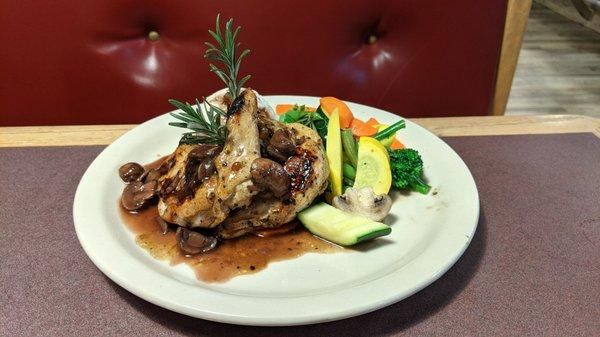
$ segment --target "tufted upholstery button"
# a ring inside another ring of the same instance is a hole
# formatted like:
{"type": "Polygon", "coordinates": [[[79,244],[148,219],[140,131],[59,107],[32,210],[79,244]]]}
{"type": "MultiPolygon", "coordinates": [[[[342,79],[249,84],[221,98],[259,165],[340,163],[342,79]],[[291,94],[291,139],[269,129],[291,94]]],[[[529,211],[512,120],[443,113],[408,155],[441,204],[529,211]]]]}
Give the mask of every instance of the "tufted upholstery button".
{"type": "Polygon", "coordinates": [[[149,40],[155,42],[153,41],[158,41],[160,38],[160,36],[158,32],[153,30],[148,33],[148,38],[149,40]]]}
{"type": "Polygon", "coordinates": [[[367,44],[371,45],[372,44],[376,43],[378,39],[379,38],[375,35],[369,35],[367,40],[367,44]]]}

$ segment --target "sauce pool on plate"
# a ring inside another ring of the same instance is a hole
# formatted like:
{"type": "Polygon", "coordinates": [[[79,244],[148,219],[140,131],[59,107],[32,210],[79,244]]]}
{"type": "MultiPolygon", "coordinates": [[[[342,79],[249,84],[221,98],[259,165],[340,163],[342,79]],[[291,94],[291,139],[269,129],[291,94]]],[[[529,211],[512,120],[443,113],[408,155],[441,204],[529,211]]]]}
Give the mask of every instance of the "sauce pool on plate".
{"type": "Polygon", "coordinates": [[[121,218],[129,230],[136,235],[136,243],[156,259],[167,261],[172,265],[184,263],[193,269],[198,279],[205,282],[224,282],[238,275],[255,273],[265,268],[271,262],[293,259],[310,252],[317,253],[331,253],[343,251],[344,249],[315,237],[300,225],[288,232],[261,237],[254,235],[247,235],[236,239],[224,240],[215,250],[196,255],[187,255],[179,248],[173,229],[164,235],[160,226],[155,219],[158,215],[157,205],[150,205],[146,208],[138,212],[129,212],[119,205],[121,218]]]}

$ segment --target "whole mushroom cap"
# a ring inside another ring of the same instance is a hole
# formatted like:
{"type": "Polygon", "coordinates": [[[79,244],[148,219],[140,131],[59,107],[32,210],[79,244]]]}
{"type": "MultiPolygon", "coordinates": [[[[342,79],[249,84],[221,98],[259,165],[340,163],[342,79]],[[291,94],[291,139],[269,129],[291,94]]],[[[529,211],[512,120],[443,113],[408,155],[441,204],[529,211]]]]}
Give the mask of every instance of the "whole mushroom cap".
{"type": "Polygon", "coordinates": [[[386,194],[376,195],[374,192],[372,187],[364,187],[359,189],[348,188],[343,195],[334,197],[332,202],[333,206],[341,210],[366,217],[375,221],[382,221],[390,211],[392,204],[391,198],[386,194]]]}

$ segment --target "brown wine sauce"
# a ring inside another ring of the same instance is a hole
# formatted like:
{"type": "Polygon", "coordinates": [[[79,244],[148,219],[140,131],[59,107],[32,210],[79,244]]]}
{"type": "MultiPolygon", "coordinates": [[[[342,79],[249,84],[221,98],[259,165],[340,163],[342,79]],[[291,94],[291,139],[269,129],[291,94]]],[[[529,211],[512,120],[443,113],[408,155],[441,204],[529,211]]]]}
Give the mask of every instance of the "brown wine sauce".
{"type": "Polygon", "coordinates": [[[198,279],[205,282],[224,282],[236,276],[246,274],[255,273],[267,267],[270,262],[292,259],[309,252],[318,253],[330,253],[342,251],[345,249],[320,239],[311,234],[300,225],[285,233],[262,237],[250,234],[242,237],[224,241],[214,250],[203,254],[193,255],[187,255],[180,249],[176,240],[174,229],[164,234],[155,219],[158,215],[157,205],[150,205],[145,209],[136,213],[130,212],[119,206],[121,217],[125,224],[136,236],[136,243],[156,259],[168,261],[172,265],[184,263],[193,269],[198,279]]]}
{"type": "MultiPolygon", "coordinates": [[[[184,263],[193,269],[198,279],[205,282],[224,282],[239,275],[255,273],[266,268],[269,263],[296,258],[306,253],[331,253],[343,251],[345,249],[314,236],[300,225],[287,232],[278,234],[274,229],[270,236],[268,231],[261,232],[264,237],[252,234],[229,240],[225,240],[214,250],[206,253],[194,255],[188,255],[179,248],[175,235],[173,228],[165,235],[157,222],[158,211],[155,203],[140,211],[130,213],[119,204],[120,215],[127,228],[136,235],[136,243],[156,259],[167,261],[172,265],[184,263]]],[[[158,167],[163,160],[162,158],[144,167],[149,168],[158,167]]]]}

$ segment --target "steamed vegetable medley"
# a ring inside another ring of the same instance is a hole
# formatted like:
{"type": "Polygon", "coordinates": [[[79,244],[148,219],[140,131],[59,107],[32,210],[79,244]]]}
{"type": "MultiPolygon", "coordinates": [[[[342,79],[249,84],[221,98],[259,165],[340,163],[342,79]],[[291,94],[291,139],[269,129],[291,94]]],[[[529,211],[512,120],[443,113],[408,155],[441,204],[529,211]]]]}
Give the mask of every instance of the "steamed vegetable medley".
{"type": "Polygon", "coordinates": [[[405,127],[405,122],[401,120],[391,125],[385,125],[372,118],[365,121],[355,118],[352,112],[344,102],[334,97],[322,97],[318,108],[288,104],[277,105],[276,110],[282,123],[300,123],[315,129],[323,140],[330,171],[329,185],[325,195],[325,202],[318,203],[300,212],[297,218],[314,234],[341,245],[350,245],[380,236],[388,235],[391,231],[390,227],[382,222],[391,209],[392,202],[388,194],[391,188],[428,194],[431,188],[423,179],[423,161],[417,150],[406,148],[396,137],[397,131],[405,127]]]}

